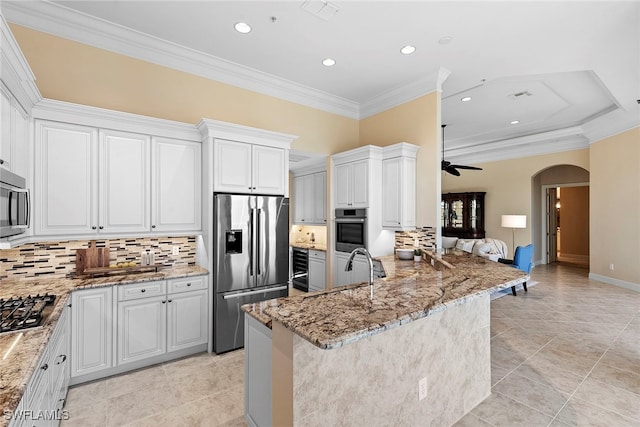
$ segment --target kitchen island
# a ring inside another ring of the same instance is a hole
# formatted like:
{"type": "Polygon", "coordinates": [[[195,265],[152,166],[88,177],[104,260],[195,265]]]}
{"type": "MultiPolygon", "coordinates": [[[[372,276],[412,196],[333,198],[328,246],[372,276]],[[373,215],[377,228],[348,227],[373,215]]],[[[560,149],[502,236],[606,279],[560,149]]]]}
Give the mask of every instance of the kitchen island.
{"type": "Polygon", "coordinates": [[[244,307],[256,331],[246,333],[245,408],[249,424],[263,425],[265,418],[250,413],[254,409],[266,409],[256,402],[252,388],[264,385],[253,362],[251,337],[256,337],[263,349],[271,344],[271,400],[267,403],[272,425],[421,425],[444,426],[452,425],[490,394],[490,293],[525,282],[529,277],[517,269],[467,254],[454,254],[441,257],[428,253],[425,262],[401,261],[391,257],[379,257],[388,277],[374,281],[374,299],[370,301],[368,284],[358,284],[306,295],[272,300],[244,307]]]}

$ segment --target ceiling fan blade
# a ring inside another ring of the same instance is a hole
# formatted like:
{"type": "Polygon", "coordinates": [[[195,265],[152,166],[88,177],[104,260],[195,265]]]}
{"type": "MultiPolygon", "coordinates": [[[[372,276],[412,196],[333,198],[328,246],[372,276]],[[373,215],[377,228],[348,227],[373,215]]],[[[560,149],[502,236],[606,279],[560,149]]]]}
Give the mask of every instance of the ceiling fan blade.
{"type": "Polygon", "coordinates": [[[454,167],[452,166],[448,166],[443,170],[446,172],[455,176],[460,176],[460,172],[454,167]]]}
{"type": "Polygon", "coordinates": [[[451,165],[452,167],[461,169],[472,170],[484,170],[481,168],[472,166],[460,165],[451,165]]]}
{"type": "Polygon", "coordinates": [[[446,170],[451,164],[451,162],[443,160],[441,162],[441,168],[442,170],[446,170]]]}

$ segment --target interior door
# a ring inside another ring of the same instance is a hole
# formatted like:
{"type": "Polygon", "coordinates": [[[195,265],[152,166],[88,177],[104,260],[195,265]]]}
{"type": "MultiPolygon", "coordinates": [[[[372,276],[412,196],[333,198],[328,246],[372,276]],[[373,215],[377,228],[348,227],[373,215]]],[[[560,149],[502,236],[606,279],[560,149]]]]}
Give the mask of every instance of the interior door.
{"type": "Polygon", "coordinates": [[[547,263],[552,263],[557,261],[557,222],[556,205],[557,201],[556,192],[556,188],[546,188],[546,206],[547,228],[546,232],[547,240],[547,263]]]}

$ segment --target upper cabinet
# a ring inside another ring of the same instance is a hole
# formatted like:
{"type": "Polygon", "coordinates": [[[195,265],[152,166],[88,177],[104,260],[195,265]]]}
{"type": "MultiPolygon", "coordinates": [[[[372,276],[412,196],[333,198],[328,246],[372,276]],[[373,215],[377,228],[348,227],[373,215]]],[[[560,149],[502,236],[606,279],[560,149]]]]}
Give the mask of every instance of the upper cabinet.
{"type": "Polygon", "coordinates": [[[121,234],[196,231],[201,230],[201,144],[197,142],[133,132],[37,119],[35,129],[35,197],[34,218],[36,235],[70,235],[121,234]]]}
{"type": "Polygon", "coordinates": [[[327,220],[326,207],[326,174],[324,160],[321,165],[302,167],[293,171],[293,194],[292,198],[293,216],[293,223],[303,225],[326,225],[327,220]]]}
{"type": "Polygon", "coordinates": [[[335,168],[337,185],[336,192],[336,208],[365,208],[369,206],[368,191],[369,179],[368,160],[360,160],[341,164],[337,164],[335,168]]]}
{"type": "Polygon", "coordinates": [[[463,193],[450,193],[442,194],[442,214],[441,223],[443,236],[447,236],[474,239],[485,237],[484,220],[484,202],[485,192],[467,192],[463,193]]]}
{"type": "Polygon", "coordinates": [[[214,143],[214,191],[218,192],[284,195],[286,178],[285,173],[288,169],[285,163],[286,154],[284,149],[275,147],[264,146],[233,141],[217,140],[214,143]]]}
{"type": "Polygon", "coordinates": [[[416,225],[416,158],[419,147],[403,142],[384,148],[382,166],[382,226],[387,229],[401,230],[406,229],[414,229],[416,225]]]}
{"type": "Polygon", "coordinates": [[[289,195],[288,165],[290,144],[297,136],[207,119],[202,119],[197,126],[201,133],[204,150],[204,163],[206,167],[204,174],[205,189],[204,194],[210,194],[216,192],[248,194],[289,195]]]}

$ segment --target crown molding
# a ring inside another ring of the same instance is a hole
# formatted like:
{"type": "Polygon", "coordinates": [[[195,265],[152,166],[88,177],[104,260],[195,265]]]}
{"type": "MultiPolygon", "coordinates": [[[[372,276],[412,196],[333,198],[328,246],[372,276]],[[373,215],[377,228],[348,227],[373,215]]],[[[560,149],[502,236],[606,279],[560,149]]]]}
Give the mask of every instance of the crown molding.
{"type": "Polygon", "coordinates": [[[359,106],[357,102],[343,98],[280,78],[266,73],[154,37],[50,2],[3,2],[2,6],[4,14],[10,22],[78,42],[163,66],[239,87],[324,111],[355,119],[359,119],[359,106]]]}
{"type": "Polygon", "coordinates": [[[203,118],[196,126],[203,138],[222,139],[234,141],[266,145],[282,148],[289,149],[291,144],[299,136],[257,128],[226,122],[210,119],[203,118]]]}
{"type": "Polygon", "coordinates": [[[151,135],[158,135],[197,142],[201,142],[201,136],[195,125],[179,122],[112,110],[48,99],[45,98],[34,106],[32,113],[34,119],[40,119],[72,123],[106,129],[112,129],[151,135]]]}
{"type": "MultiPolygon", "coordinates": [[[[583,125],[585,135],[589,140],[589,144],[605,139],[632,129],[640,127],[640,112],[633,113],[619,109],[599,117],[583,125]]],[[[640,111],[640,104],[636,107],[640,111]]]]}

